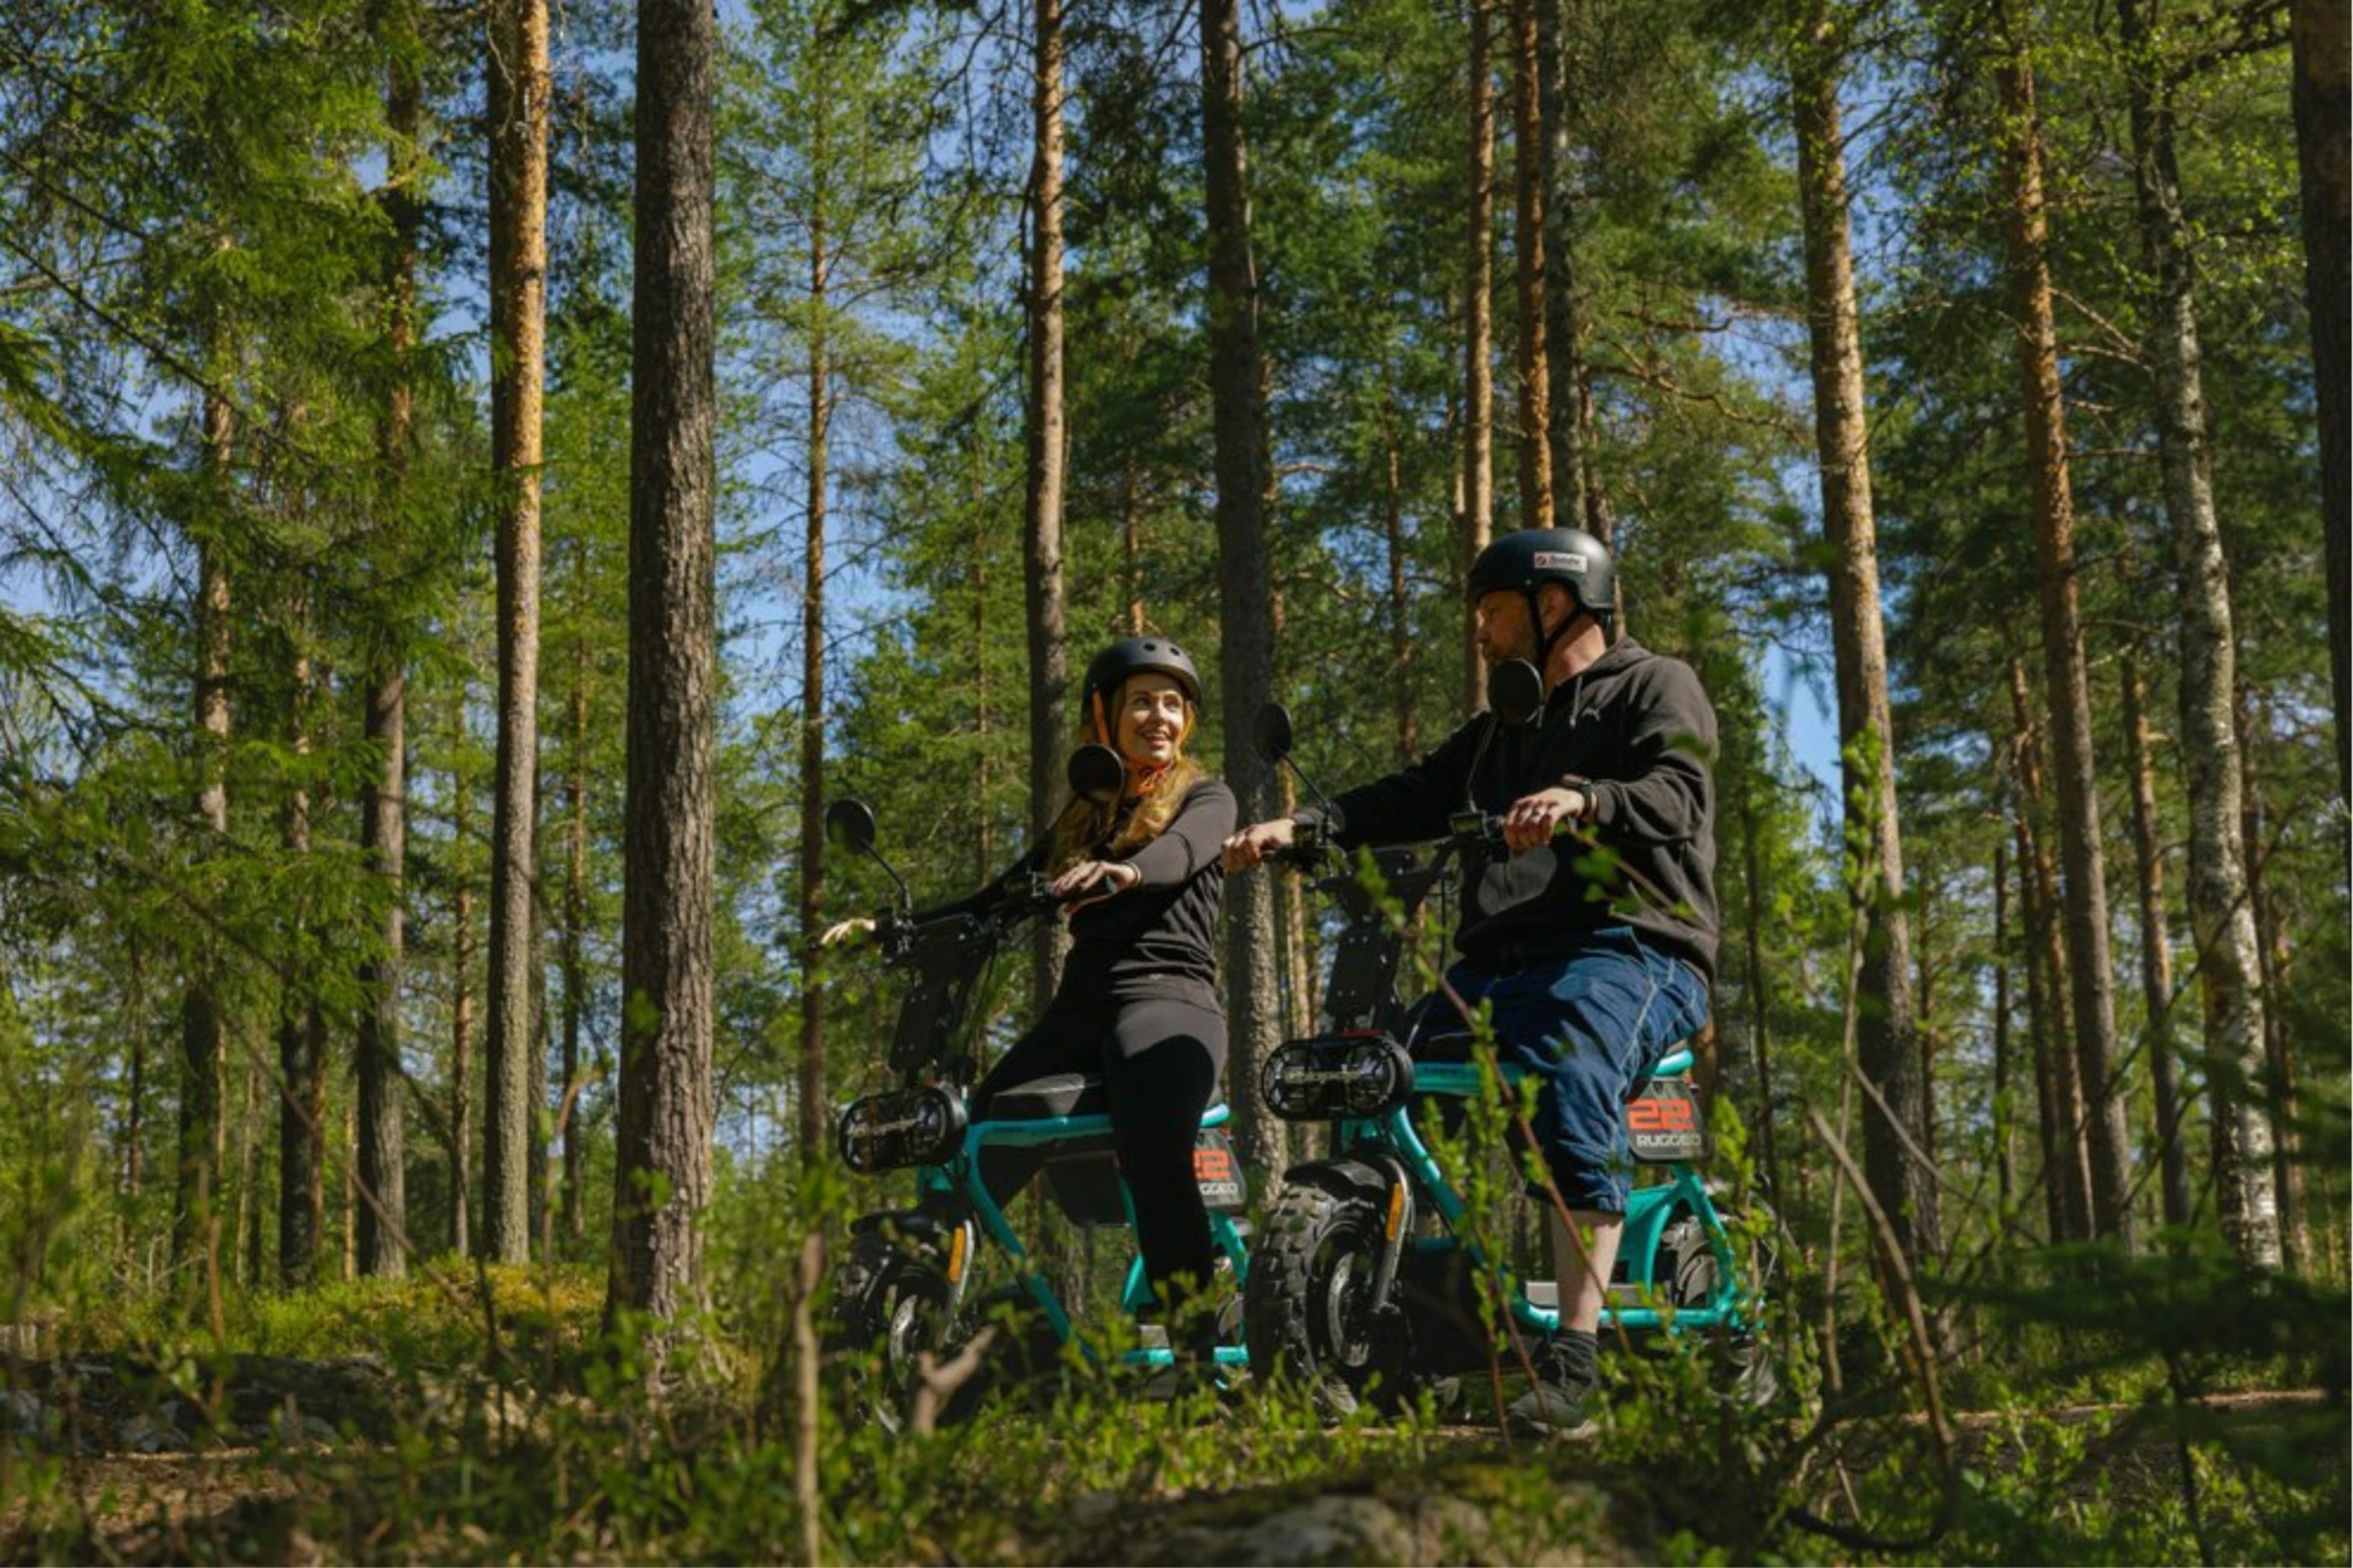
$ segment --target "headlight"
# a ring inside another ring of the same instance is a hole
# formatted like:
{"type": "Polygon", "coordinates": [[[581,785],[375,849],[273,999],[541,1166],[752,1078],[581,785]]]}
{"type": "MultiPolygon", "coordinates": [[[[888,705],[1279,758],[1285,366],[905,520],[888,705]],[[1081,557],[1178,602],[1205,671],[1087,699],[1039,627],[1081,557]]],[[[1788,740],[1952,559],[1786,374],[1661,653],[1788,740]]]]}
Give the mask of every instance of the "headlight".
{"type": "Polygon", "coordinates": [[[838,1124],[838,1142],[843,1160],[852,1170],[865,1175],[913,1165],[942,1163],[956,1152],[967,1124],[962,1097],[941,1087],[926,1087],[867,1097],[853,1103],[841,1113],[838,1124]]]}
{"type": "Polygon", "coordinates": [[[1261,1075],[1261,1097],[1277,1116],[1288,1121],[1314,1121],[1379,1116],[1403,1103],[1413,1085],[1412,1059],[1400,1044],[1383,1033],[1324,1037],[1289,1042],[1269,1058],[1261,1075]]]}

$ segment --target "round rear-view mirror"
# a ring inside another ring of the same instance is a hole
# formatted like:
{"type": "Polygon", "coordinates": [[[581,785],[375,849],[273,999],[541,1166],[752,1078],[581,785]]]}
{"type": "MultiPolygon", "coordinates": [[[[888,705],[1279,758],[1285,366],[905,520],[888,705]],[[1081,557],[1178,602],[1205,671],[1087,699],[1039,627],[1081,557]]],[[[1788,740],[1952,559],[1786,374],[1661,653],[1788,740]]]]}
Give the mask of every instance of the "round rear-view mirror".
{"type": "Polygon", "coordinates": [[[1270,763],[1278,763],[1289,755],[1293,744],[1293,730],[1292,719],[1286,708],[1279,702],[1270,702],[1261,708],[1256,715],[1253,730],[1254,743],[1261,758],[1270,763]]]}
{"type": "Polygon", "coordinates": [[[1092,743],[1081,747],[1069,760],[1067,779],[1073,795],[1098,805],[1117,803],[1125,784],[1125,767],[1118,754],[1106,745],[1092,743]]]}
{"type": "Polygon", "coordinates": [[[871,807],[856,798],[841,798],[830,803],[825,814],[825,829],[828,843],[862,851],[871,849],[877,837],[876,816],[871,807]]]}
{"type": "Polygon", "coordinates": [[[1533,664],[1515,658],[1496,666],[1489,674],[1488,691],[1491,708],[1500,721],[1512,725],[1524,724],[1534,719],[1544,703],[1543,679],[1533,664]]]}

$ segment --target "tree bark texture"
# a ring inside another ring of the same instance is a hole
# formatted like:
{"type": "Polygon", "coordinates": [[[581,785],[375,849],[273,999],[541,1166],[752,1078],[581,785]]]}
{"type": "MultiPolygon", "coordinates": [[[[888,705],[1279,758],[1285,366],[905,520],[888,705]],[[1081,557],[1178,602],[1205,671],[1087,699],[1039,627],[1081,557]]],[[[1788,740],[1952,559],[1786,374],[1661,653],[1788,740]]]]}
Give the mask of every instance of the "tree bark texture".
{"type": "Polygon", "coordinates": [[[1588,474],[1585,452],[1582,389],[1585,380],[1573,279],[1571,235],[1577,192],[1573,121],[1572,21],[1568,0],[1534,0],[1536,25],[1544,335],[1548,397],[1544,428],[1554,514],[1560,524],[1599,531],[1586,513],[1588,474]]]}
{"type": "Polygon", "coordinates": [[[1906,1136],[1922,1150],[1929,1149],[1928,1097],[1915,1004],[1877,553],[1864,374],[1853,276],[1847,186],[1838,92],[1841,45],[1832,30],[1826,0],[1813,0],[1791,50],[1791,106],[1797,142],[1807,282],[1811,378],[1824,535],[1831,551],[1830,591],[1849,843],[1862,847],[1869,863],[1852,892],[1857,918],[1868,923],[1860,977],[1858,1049],[1861,1068],[1886,1102],[1864,1105],[1865,1173],[1908,1260],[1915,1266],[1940,1249],[1936,1174],[1905,1149],[1906,1136]]]}
{"type": "Polygon", "coordinates": [[[2353,12],[2345,0],[2291,0],[2292,98],[2300,173],[2300,198],[2319,433],[2318,451],[2327,587],[2333,701],[2337,730],[2340,795],[2353,800],[2353,723],[2348,723],[2348,647],[2353,645],[2348,579],[2353,579],[2353,441],[2348,441],[2348,421],[2353,421],[2353,387],[2348,387],[2348,365],[2353,365],[2353,169],[2348,169],[2348,121],[2353,121],[2353,12]]]}
{"type": "Polygon", "coordinates": [[[526,1259],[530,1244],[530,1143],[537,1131],[528,1054],[533,1047],[530,962],[536,861],[538,645],[540,629],[542,416],[544,367],[549,22],[545,0],[494,0],[489,10],[489,58],[492,458],[497,527],[499,711],[491,898],[485,1115],[483,1249],[494,1260],[526,1259]]]}
{"type": "Polygon", "coordinates": [[[1553,0],[1511,0],[1513,25],[1516,274],[1518,329],[1520,528],[1548,528],[1554,525],[1555,507],[1549,437],[1550,398],[1546,311],[1546,273],[1543,183],[1542,59],[1538,9],[1553,0]]]}
{"type": "Polygon", "coordinates": [[[629,657],[622,1048],[610,1305],[669,1320],[700,1302],[701,1213],[711,1193],[715,671],[714,542],[713,127],[716,36],[712,8],[695,0],[641,0],[638,10],[634,263],[629,657]]]}
{"type": "MultiPolygon", "coordinates": [[[[1244,89],[1240,20],[1235,0],[1205,0],[1201,7],[1203,116],[1208,257],[1208,279],[1219,571],[1226,777],[1245,823],[1271,816],[1275,795],[1266,764],[1242,739],[1273,692],[1273,616],[1270,528],[1271,481],[1242,111],[1244,89]]],[[[1271,876],[1237,877],[1228,893],[1226,976],[1232,1034],[1228,1079],[1235,1092],[1244,1158],[1266,1172],[1287,1164],[1287,1128],[1265,1110],[1257,1090],[1259,1066],[1278,1043],[1277,932],[1271,876]]]]}
{"type": "MultiPolygon", "coordinates": [[[[1493,317],[1494,204],[1494,103],[1492,41],[1493,0],[1467,0],[1469,147],[1463,314],[1465,323],[1461,565],[1464,574],[1492,538],[1493,524],[1493,317]]],[[[1462,635],[1464,711],[1477,710],[1484,702],[1484,666],[1475,642],[1475,609],[1465,606],[1462,635]]]]}
{"type": "Polygon", "coordinates": [[[2121,664],[2124,717],[2134,795],[2134,833],[2138,878],[2140,964],[2146,1021],[2143,1038],[2151,1073],[2156,1142],[2159,1160],[2161,1212],[2167,1226],[2187,1226],[2191,1217],[2183,1103],[2173,1025],[2173,988],[2169,931],[2164,896],[2164,850],[2157,812],[2152,735],[2147,710],[2147,691],[2137,656],[2127,652],[2121,664]]]}
{"type": "Polygon", "coordinates": [[[2047,260],[2048,224],[2042,174],[2042,148],[2031,58],[2014,4],[2009,10],[2010,38],[1994,70],[2002,108],[2001,159],[2007,189],[2007,237],[2031,486],[2034,501],[2040,595],[2064,884],[2064,911],[2078,1072],[2085,1104],[2094,1234],[2131,1245],[2134,1226],[2128,1201],[2130,1151],[2124,1098],[2118,1079],[2108,910],[2074,541],[2074,522],[2053,298],[2047,260]]]}
{"type": "MultiPolygon", "coordinates": [[[[1044,843],[1057,811],[1069,732],[1065,715],[1070,679],[1063,567],[1063,493],[1068,446],[1064,389],[1064,103],[1065,45],[1060,0],[1036,0],[1033,15],[1033,155],[1029,193],[1030,239],[1027,284],[1029,336],[1024,547],[1026,583],[1025,606],[1029,668],[1029,824],[1032,843],[1044,843]]],[[[1041,1011],[1058,985],[1069,939],[1063,921],[1037,921],[1033,932],[1032,1012],[1041,1011]]]]}
{"type": "Polygon", "coordinates": [[[1991,1140],[1995,1155],[1999,1224],[2008,1226],[2017,1185],[2012,1089],[2014,1058],[2012,1020],[2011,904],[2007,845],[1996,839],[1992,875],[1994,898],[1992,1093],[1990,1109],[1991,1140]]]}

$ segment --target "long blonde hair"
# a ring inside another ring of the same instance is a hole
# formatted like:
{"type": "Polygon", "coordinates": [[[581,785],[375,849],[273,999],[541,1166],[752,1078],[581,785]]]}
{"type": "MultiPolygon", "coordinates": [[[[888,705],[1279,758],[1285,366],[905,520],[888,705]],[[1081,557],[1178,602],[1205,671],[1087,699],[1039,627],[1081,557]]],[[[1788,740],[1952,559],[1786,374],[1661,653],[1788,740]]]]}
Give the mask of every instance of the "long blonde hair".
{"type": "MultiPolygon", "coordinates": [[[[1048,868],[1053,874],[1097,855],[1111,858],[1124,858],[1157,837],[1173,822],[1187,793],[1207,776],[1204,770],[1182,751],[1151,780],[1121,822],[1122,800],[1099,803],[1073,796],[1057,818],[1050,834],[1048,868]]],[[[1098,740],[1091,719],[1082,721],[1079,737],[1082,744],[1098,740]]],[[[1198,721],[1198,710],[1187,698],[1186,734],[1188,738],[1198,721]]],[[[1116,733],[1101,738],[1116,751],[1116,733]]]]}

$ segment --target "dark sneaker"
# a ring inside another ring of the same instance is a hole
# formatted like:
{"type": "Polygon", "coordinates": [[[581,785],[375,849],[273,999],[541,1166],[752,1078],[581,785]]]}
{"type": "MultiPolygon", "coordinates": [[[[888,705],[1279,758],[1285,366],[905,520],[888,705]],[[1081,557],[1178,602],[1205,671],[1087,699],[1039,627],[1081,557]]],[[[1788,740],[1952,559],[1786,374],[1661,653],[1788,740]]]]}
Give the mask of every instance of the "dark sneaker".
{"type": "Polygon", "coordinates": [[[1586,1409],[1591,1390],[1572,1388],[1540,1378],[1524,1394],[1511,1403],[1506,1411],[1507,1428],[1513,1435],[1572,1441],[1592,1437],[1599,1428],[1586,1409]]]}

